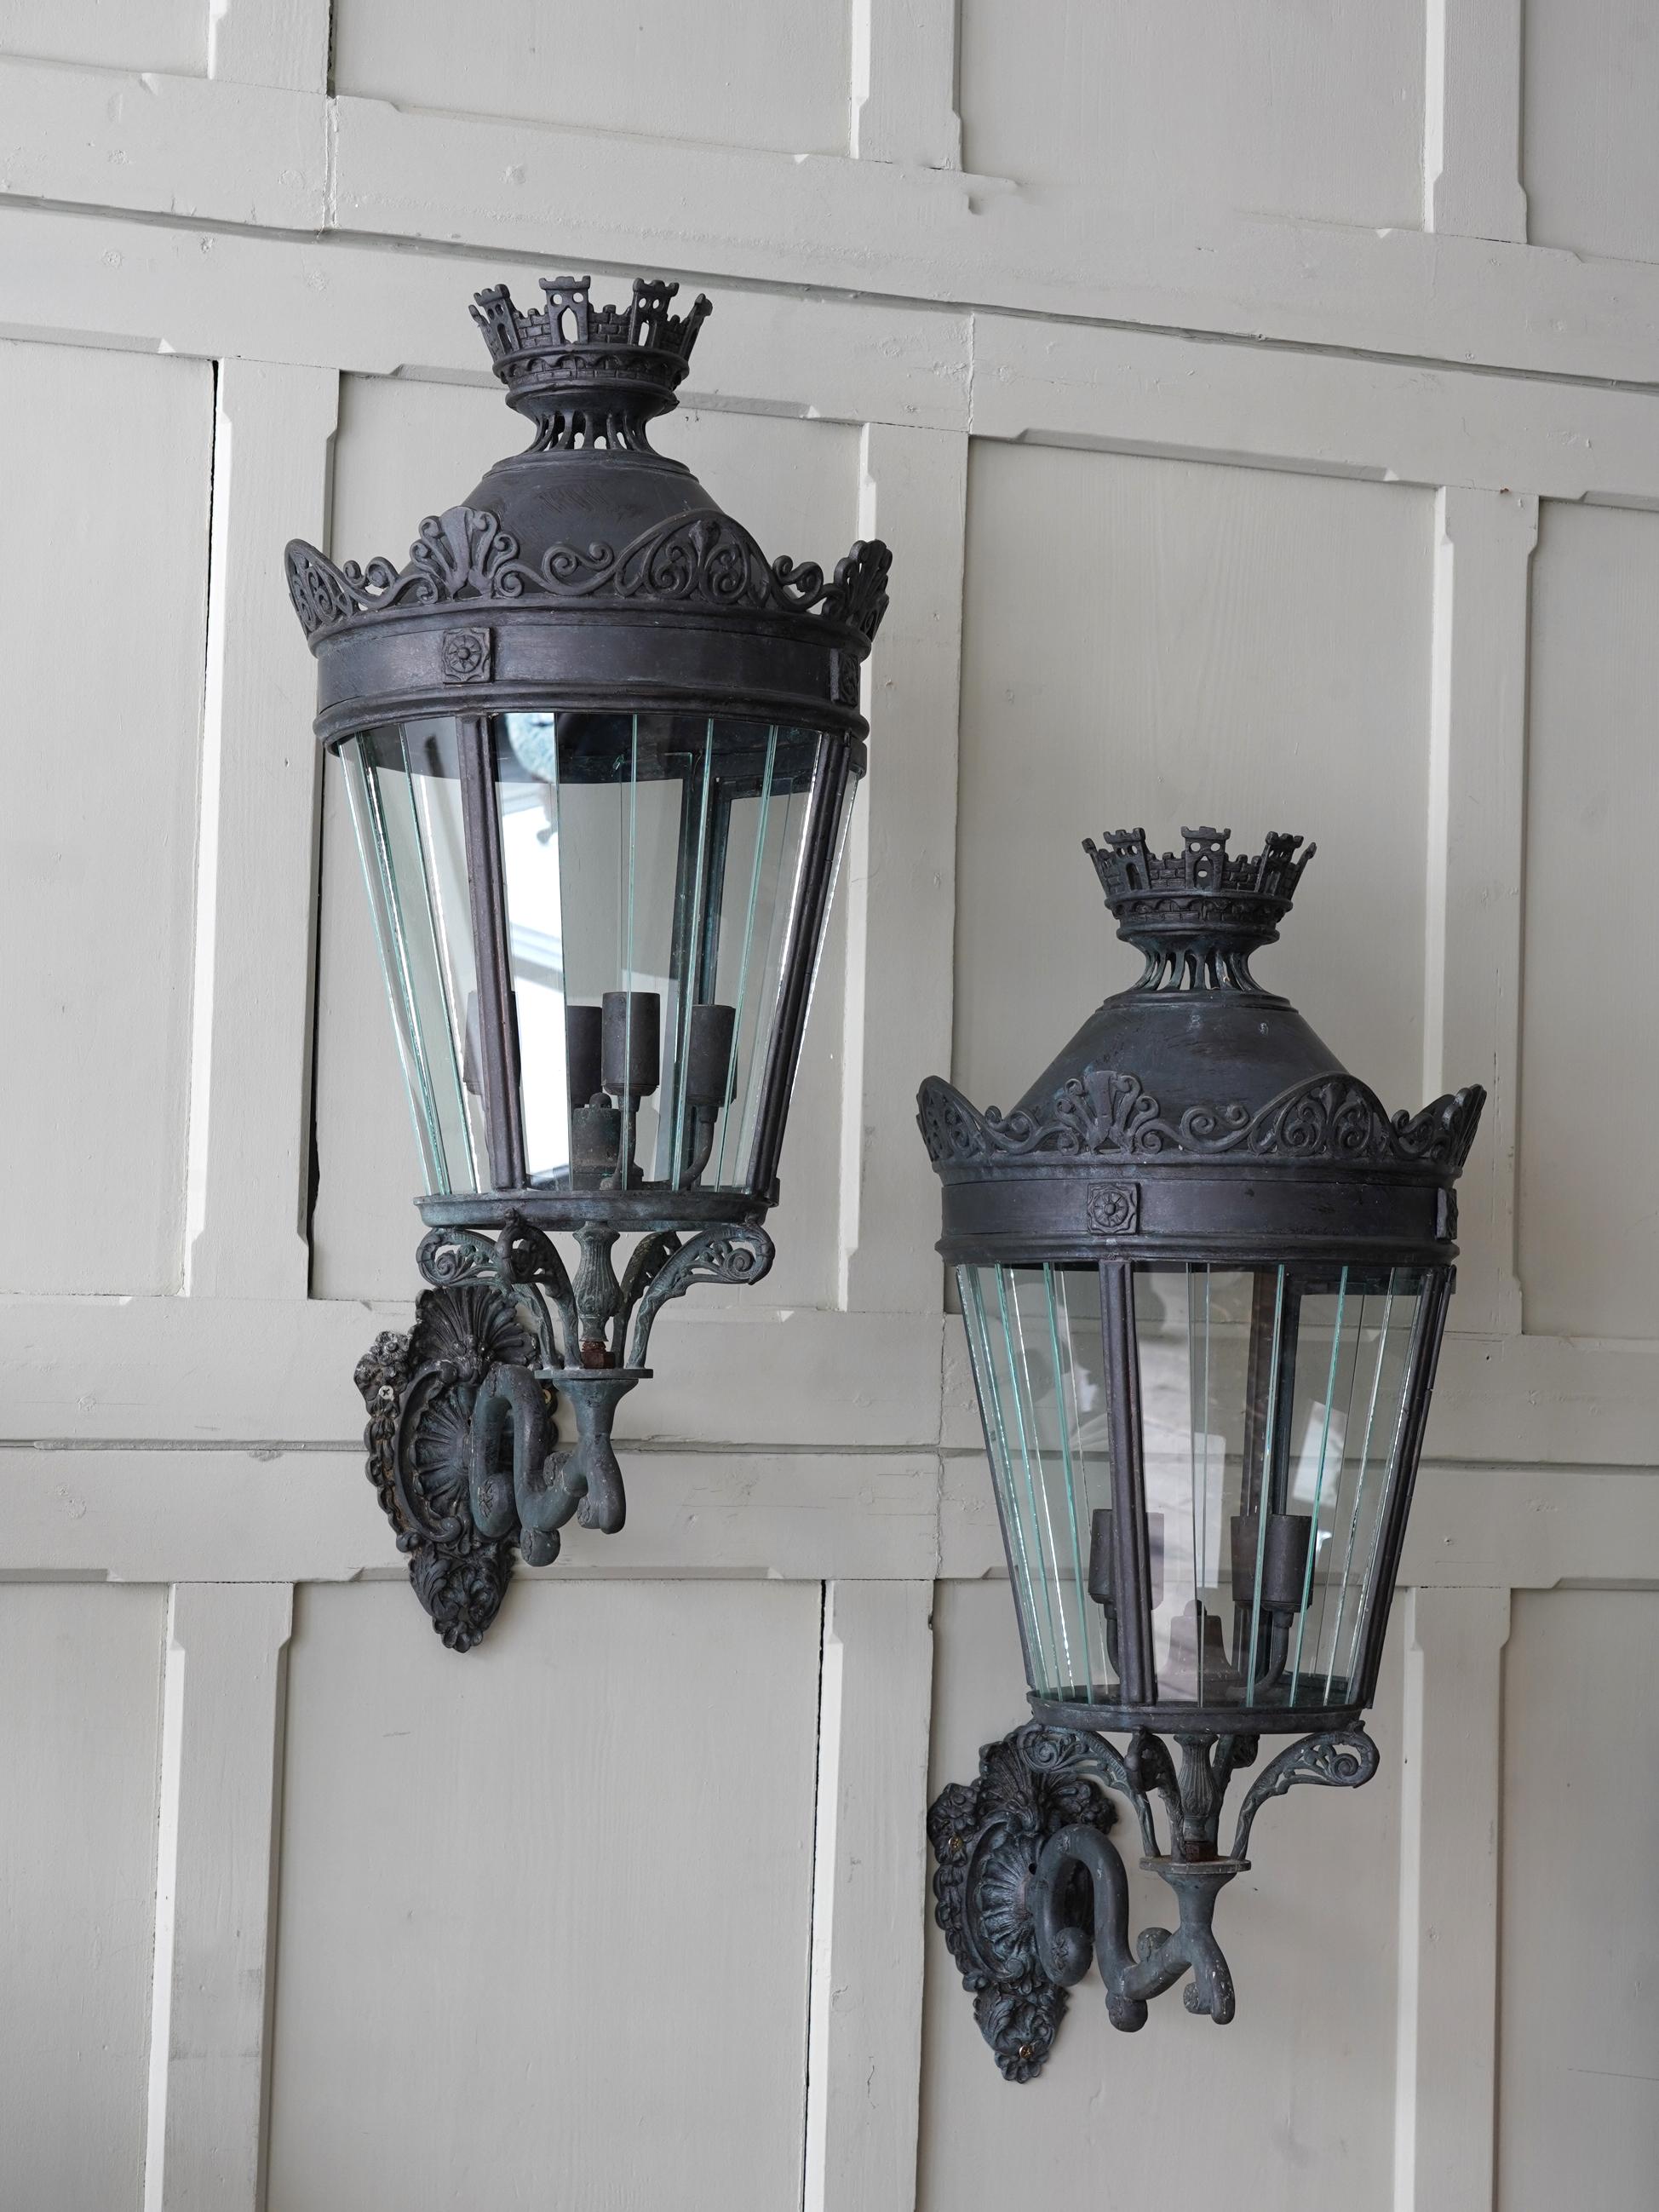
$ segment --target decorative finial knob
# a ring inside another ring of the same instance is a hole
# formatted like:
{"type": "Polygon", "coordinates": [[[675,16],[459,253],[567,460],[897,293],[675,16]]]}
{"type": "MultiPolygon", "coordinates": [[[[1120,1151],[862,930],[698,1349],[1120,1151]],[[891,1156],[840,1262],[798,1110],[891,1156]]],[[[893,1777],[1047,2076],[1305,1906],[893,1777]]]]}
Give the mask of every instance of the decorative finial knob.
{"type": "Polygon", "coordinates": [[[534,451],[544,452],[596,448],[650,451],[644,424],[673,407],[698,332],[712,306],[701,294],[684,316],[668,313],[679,286],[661,278],[635,278],[629,307],[596,307],[591,301],[592,276],[561,276],[539,281],[547,303],[543,310],[520,309],[503,284],[477,294],[471,309],[512,406],[539,424],[534,451]]]}
{"type": "Polygon", "coordinates": [[[1317,848],[1294,835],[1269,833],[1258,856],[1229,854],[1230,829],[1182,828],[1183,852],[1155,855],[1149,850],[1144,829],[1106,832],[1103,846],[1084,840],[1122,939],[1144,952],[1148,964],[1139,983],[1145,989],[1221,988],[1258,990],[1248,966],[1250,953],[1277,939],[1279,922],[1289,909],[1302,872],[1317,848]]]}

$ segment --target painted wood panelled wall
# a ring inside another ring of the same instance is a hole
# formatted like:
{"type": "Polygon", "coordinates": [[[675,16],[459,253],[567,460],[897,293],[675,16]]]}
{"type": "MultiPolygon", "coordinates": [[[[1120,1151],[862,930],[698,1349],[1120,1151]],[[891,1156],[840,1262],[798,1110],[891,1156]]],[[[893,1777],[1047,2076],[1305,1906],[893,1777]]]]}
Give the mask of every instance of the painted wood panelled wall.
{"type": "Polygon", "coordinates": [[[10,706],[0,893],[12,1062],[0,1253],[1,2202],[9,2212],[416,2212],[455,2203],[882,2212],[1182,2197],[1315,2212],[1519,2212],[1647,2201],[1659,2144],[1659,1733],[1645,1686],[1659,1622],[1659,1153],[1640,1107],[1655,1088],[1659,550],[1659,51],[1640,0],[643,0],[624,10],[518,0],[4,0],[0,9],[0,575],[10,706]],[[307,733],[312,670],[281,588],[284,539],[393,554],[507,442],[465,302],[486,281],[666,269],[716,295],[684,416],[665,434],[775,551],[831,557],[860,533],[892,542],[899,586],[872,665],[872,753],[786,1162],[779,1268],[762,1291],[676,1308],[631,1419],[629,1527],[522,1581],[479,1653],[444,1655],[406,1592],[359,1461],[355,1358],[410,1311],[413,1165],[345,836],[307,733]],[[1226,1908],[1242,2005],[1226,2036],[1166,2005],[1138,2039],[1114,2036],[1086,1984],[1041,2081],[1001,2085],[925,1916],[924,1804],[1023,1709],[1014,1638],[911,1102],[930,1071],[1003,1099],[1121,969],[1075,842],[1085,830],[1204,818],[1320,839],[1276,974],[1397,1104],[1478,1079],[1495,1098],[1463,1198],[1467,1251],[1377,1727],[1385,1765],[1363,1798],[1292,1798],[1226,1908]]]}

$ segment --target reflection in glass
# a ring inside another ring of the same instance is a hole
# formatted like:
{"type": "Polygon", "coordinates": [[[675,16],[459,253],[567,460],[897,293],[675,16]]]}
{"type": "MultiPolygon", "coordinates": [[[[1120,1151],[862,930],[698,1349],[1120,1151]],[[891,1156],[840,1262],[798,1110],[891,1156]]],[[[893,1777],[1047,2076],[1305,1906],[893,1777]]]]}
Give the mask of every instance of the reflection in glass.
{"type": "MultiPolygon", "coordinates": [[[[1373,1600],[1387,1505],[1397,1476],[1422,1276],[1420,1270],[1231,1270],[1199,1265],[1133,1270],[1144,1496],[1151,1579],[1152,1657],[1159,1699],[1206,1707],[1342,1705],[1373,1600]]],[[[1105,1366],[1097,1268],[959,1268],[963,1312],[1033,1689],[1047,1696],[1109,1703],[1118,1681],[1118,1618],[1109,1418],[1113,1383],[1105,1366]]]]}
{"type": "Polygon", "coordinates": [[[486,1144],[477,1070],[476,951],[469,901],[456,721],[445,718],[381,726],[345,743],[339,748],[404,1072],[428,1188],[437,1192],[470,1192],[483,1187],[486,1144]]]}
{"type": "Polygon", "coordinates": [[[817,732],[726,718],[571,714],[501,715],[493,726],[510,968],[516,1001],[527,1174],[541,1188],[744,1186],[751,1180],[784,975],[803,914],[807,836],[823,751],[817,732]]]}

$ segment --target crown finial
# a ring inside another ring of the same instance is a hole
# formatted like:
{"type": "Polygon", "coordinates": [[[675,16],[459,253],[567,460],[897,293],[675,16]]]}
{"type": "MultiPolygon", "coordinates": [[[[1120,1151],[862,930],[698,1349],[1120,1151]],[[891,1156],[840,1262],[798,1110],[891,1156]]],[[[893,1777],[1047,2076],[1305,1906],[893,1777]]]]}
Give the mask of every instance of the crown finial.
{"type": "Polygon", "coordinates": [[[1303,872],[1317,848],[1297,836],[1269,832],[1258,855],[1230,854],[1231,829],[1182,828],[1183,850],[1156,856],[1149,850],[1144,829],[1105,832],[1103,845],[1084,841],[1122,939],[1141,950],[1148,962],[1139,987],[1145,989],[1206,988],[1260,989],[1248,969],[1250,953],[1277,939],[1279,923],[1290,908],[1303,872]]]}
{"type": "Polygon", "coordinates": [[[539,310],[519,308],[503,284],[477,293],[471,309],[511,405],[538,422],[536,452],[596,448],[649,452],[646,422],[672,407],[699,330],[711,310],[711,302],[701,294],[684,316],[669,313],[679,287],[665,279],[635,277],[628,307],[595,307],[591,301],[592,276],[560,276],[539,280],[546,305],[539,310]]]}

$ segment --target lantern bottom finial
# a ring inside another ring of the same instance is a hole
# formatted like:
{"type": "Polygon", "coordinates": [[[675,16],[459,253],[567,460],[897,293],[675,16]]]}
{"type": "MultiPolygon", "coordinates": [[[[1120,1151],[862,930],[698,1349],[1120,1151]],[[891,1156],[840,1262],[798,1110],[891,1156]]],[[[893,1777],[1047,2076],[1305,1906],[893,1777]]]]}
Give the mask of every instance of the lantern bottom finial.
{"type": "Polygon", "coordinates": [[[1042,2069],[1064,2014],[1067,1991],[1096,1961],[1113,2026],[1129,2032],[1144,2026],[1149,2000],[1191,1976],[1183,1995],[1188,2009],[1227,2025],[1236,2003],[1230,1968],[1212,1929],[1219,1891],[1250,1863],[1245,1855],[1255,1816],[1263,1803],[1301,1782],[1357,1788],[1376,1771],[1377,1749],[1360,1727],[1311,1735],[1291,1744],[1261,1770],[1241,1804],[1230,1855],[1216,1849],[1222,1802],[1234,1771],[1255,1764],[1256,1739],[1241,1735],[1177,1734],[1180,1771],[1161,1737],[1139,1730],[1121,1753],[1103,1735],[1030,1723],[981,1752],[978,1782],[946,1787],[931,1808],[927,1825],[937,1862],[934,1912],[975,2004],[975,2017],[1006,2079],[1026,2081],[1042,2069]],[[1169,1884],[1177,1901],[1177,1927],[1145,1929],[1132,1945],[1125,1862],[1109,1838],[1117,1816],[1104,1791],[1125,1796],[1135,1812],[1145,1853],[1140,1864],[1169,1884]],[[1160,1851],[1151,1800],[1156,1793],[1166,1807],[1170,1850],[1160,1851]]]}

